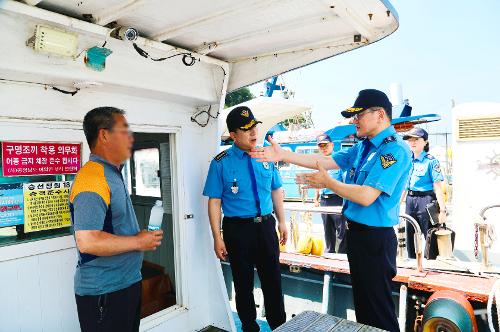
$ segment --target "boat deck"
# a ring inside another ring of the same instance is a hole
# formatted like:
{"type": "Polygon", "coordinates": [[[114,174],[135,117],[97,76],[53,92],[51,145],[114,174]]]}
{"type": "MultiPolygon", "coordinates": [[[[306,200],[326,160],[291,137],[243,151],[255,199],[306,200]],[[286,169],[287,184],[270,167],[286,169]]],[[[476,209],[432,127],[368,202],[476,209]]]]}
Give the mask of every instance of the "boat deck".
{"type": "MultiPolygon", "coordinates": [[[[437,260],[423,260],[424,271],[420,273],[416,268],[416,261],[411,259],[403,261],[398,261],[398,271],[394,281],[400,283],[407,284],[408,288],[429,292],[434,292],[440,290],[454,290],[464,293],[470,301],[487,302],[489,293],[496,280],[500,277],[499,270],[493,267],[487,270],[490,274],[477,274],[481,270],[480,263],[437,260]]],[[[287,265],[313,269],[326,272],[349,274],[349,266],[346,254],[326,254],[322,257],[288,252],[282,252],[280,258],[280,263],[287,265]]],[[[341,214],[341,207],[314,206],[313,204],[305,203],[285,202],[284,207],[286,211],[337,214],[341,214]]]]}
{"type": "Polygon", "coordinates": [[[358,323],[341,318],[325,314],[321,314],[313,311],[304,311],[276,329],[275,332],[334,332],[336,331],[341,332],[383,332],[383,330],[358,323]]]}
{"type": "MultiPolygon", "coordinates": [[[[470,301],[487,302],[489,293],[497,278],[489,276],[466,275],[464,272],[447,271],[425,270],[420,274],[415,268],[402,267],[398,267],[398,271],[396,276],[393,281],[406,284],[409,288],[429,292],[434,292],[440,290],[454,290],[464,293],[470,301]]],[[[295,253],[283,252],[280,256],[280,263],[285,265],[343,274],[350,274],[349,267],[346,255],[332,255],[325,257],[299,254],[295,253]]]]}

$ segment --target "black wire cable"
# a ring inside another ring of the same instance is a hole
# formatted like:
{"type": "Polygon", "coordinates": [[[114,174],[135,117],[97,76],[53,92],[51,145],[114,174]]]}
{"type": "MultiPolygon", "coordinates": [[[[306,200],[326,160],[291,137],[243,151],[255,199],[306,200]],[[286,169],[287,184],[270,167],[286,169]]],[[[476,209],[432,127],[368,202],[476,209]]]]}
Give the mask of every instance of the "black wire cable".
{"type": "MultiPolygon", "coordinates": [[[[191,122],[195,122],[196,123],[200,126],[202,127],[206,127],[208,125],[210,118],[215,119],[217,119],[220,113],[219,109],[214,117],[210,112],[213,105],[209,105],[209,107],[207,110],[201,111],[197,113],[191,117],[191,122]],[[206,122],[202,123],[197,120],[197,118],[201,115],[206,113],[207,114],[207,118],[206,122]]],[[[222,96],[223,91],[224,87],[224,82],[227,74],[223,66],[220,66],[223,72],[224,76],[222,82],[223,82],[220,95],[222,96]]]]}
{"type": "Polygon", "coordinates": [[[60,89],[56,87],[52,86],[51,88],[56,91],[60,92],[64,94],[68,94],[72,96],[73,96],[77,93],[78,93],[80,89],[77,88],[73,91],[69,91],[60,89]]]}
{"type": "Polygon", "coordinates": [[[212,105],[209,105],[208,109],[207,110],[203,110],[197,113],[191,117],[191,122],[195,122],[196,123],[200,126],[202,127],[206,127],[208,125],[210,118],[215,119],[217,119],[220,113],[219,110],[217,111],[216,115],[212,115],[211,113],[212,105]],[[203,114],[207,114],[207,118],[206,122],[202,123],[197,120],[198,117],[203,114]]]}
{"type": "Polygon", "coordinates": [[[12,83],[19,83],[36,85],[44,87],[45,89],[50,88],[53,90],[66,94],[73,96],[80,91],[80,89],[76,87],[74,91],[69,91],[60,89],[54,86],[48,84],[37,82],[26,81],[16,80],[12,80],[8,79],[0,78],[0,81],[12,83]]]}
{"type": "Polygon", "coordinates": [[[190,53],[184,52],[176,54],[171,56],[159,58],[154,58],[150,56],[148,52],[141,48],[135,43],[133,43],[133,46],[137,53],[145,58],[147,58],[153,61],[162,61],[173,58],[178,56],[182,56],[182,62],[187,66],[192,66],[196,63],[197,59],[190,53]]]}

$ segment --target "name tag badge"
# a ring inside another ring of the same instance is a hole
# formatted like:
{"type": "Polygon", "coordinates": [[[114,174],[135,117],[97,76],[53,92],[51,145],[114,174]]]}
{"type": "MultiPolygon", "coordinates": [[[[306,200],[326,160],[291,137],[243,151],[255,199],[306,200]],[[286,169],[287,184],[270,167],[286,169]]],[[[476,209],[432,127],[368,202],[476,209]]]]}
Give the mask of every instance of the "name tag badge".
{"type": "Polygon", "coordinates": [[[231,189],[232,193],[236,195],[238,193],[239,189],[237,182],[236,178],[235,180],[234,178],[233,183],[231,189]]]}

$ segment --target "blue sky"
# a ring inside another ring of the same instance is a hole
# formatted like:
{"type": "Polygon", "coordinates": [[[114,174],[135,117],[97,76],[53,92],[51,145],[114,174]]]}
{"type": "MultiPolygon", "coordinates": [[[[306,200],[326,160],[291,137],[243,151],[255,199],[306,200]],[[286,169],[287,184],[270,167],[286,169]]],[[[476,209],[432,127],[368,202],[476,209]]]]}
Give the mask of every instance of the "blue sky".
{"type": "MultiPolygon", "coordinates": [[[[392,0],[392,4],[398,13],[400,25],[395,33],[379,42],[329,59],[283,75],[283,79],[290,89],[296,92],[295,99],[305,101],[314,105],[313,118],[316,125],[324,130],[322,123],[333,123],[339,116],[339,112],[353,103],[358,91],[364,88],[376,88],[389,93],[390,83],[402,83],[404,98],[409,98],[414,114],[438,113],[444,120],[427,126],[430,132],[451,132],[451,98],[457,103],[480,101],[500,102],[500,0],[467,1],[463,0],[414,1],[408,0],[392,0]]],[[[262,89],[262,84],[251,87],[252,92],[257,95],[262,89]]]]}

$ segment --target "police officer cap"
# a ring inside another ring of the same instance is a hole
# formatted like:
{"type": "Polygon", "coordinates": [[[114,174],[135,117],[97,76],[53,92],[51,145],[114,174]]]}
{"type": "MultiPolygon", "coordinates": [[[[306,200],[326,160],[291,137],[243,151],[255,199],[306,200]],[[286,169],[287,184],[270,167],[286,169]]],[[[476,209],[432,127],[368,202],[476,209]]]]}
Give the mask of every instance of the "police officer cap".
{"type": "Polygon", "coordinates": [[[392,115],[392,105],[387,96],[384,92],[374,89],[366,89],[360,91],[357,97],[353,106],[341,112],[342,116],[349,118],[353,116],[362,112],[371,107],[383,107],[388,115],[392,115]]]}
{"type": "Polygon", "coordinates": [[[257,121],[249,108],[245,106],[239,106],[231,110],[226,119],[226,122],[229,132],[233,132],[237,129],[240,129],[246,131],[251,129],[259,123],[263,123],[261,121],[257,121]]]}
{"type": "Polygon", "coordinates": [[[317,144],[320,144],[332,142],[332,141],[329,135],[325,134],[321,134],[317,136],[316,141],[317,139],[317,144]]]}
{"type": "Polygon", "coordinates": [[[418,127],[414,127],[414,128],[407,132],[403,137],[404,140],[406,140],[410,138],[423,138],[426,142],[428,139],[428,133],[423,129],[418,127]]]}

